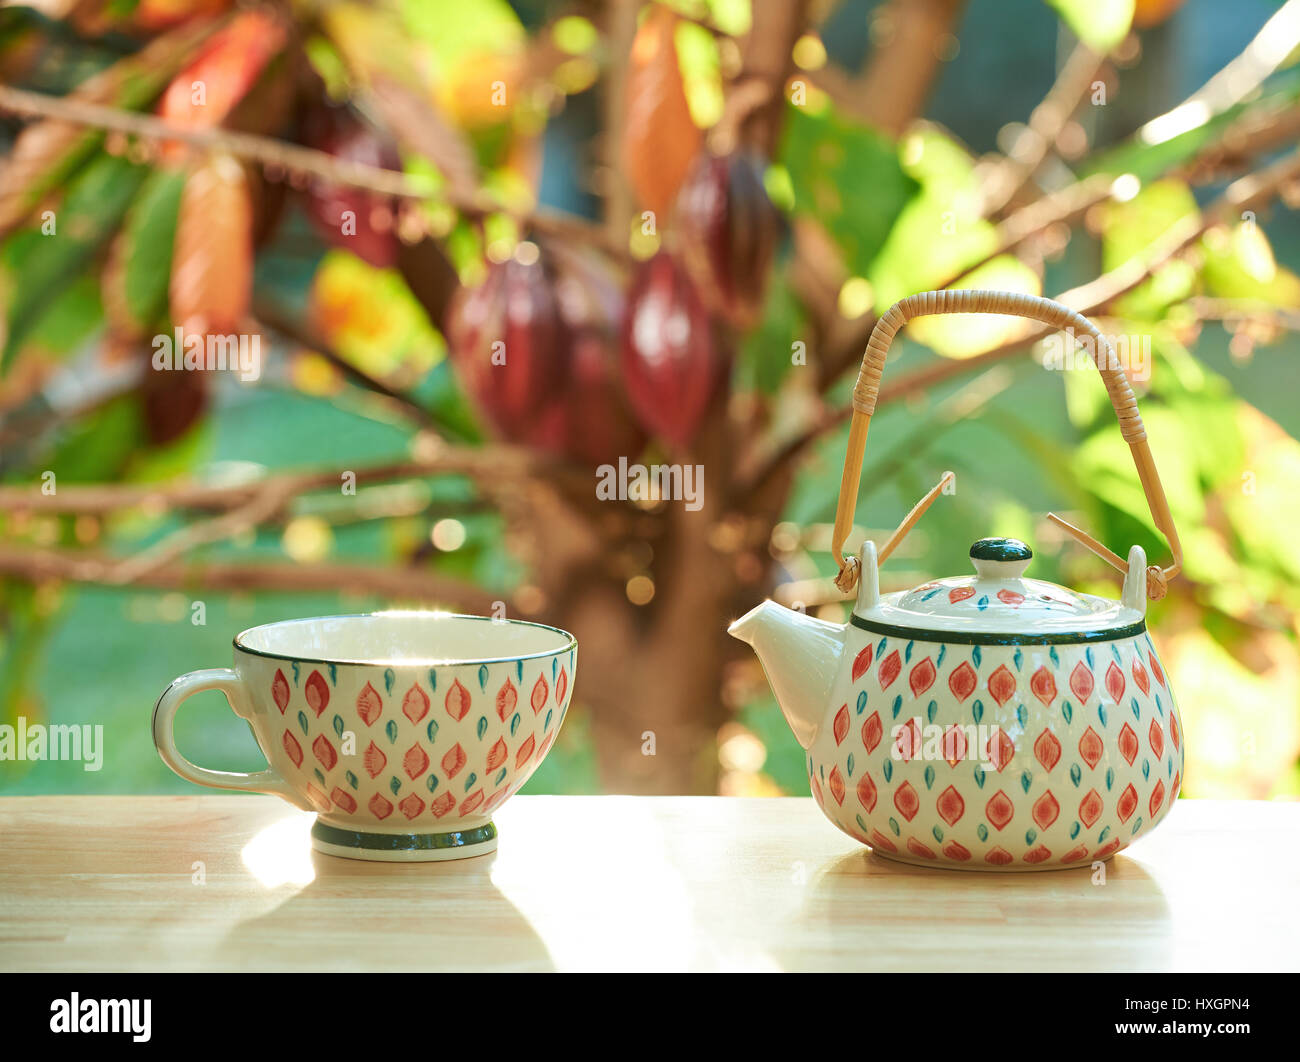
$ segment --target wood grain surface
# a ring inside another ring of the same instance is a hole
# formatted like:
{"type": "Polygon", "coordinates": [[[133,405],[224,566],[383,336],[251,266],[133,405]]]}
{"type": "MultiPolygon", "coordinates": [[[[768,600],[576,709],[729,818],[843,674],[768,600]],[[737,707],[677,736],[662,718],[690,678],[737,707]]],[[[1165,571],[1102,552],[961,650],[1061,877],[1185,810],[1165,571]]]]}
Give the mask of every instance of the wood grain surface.
{"type": "Polygon", "coordinates": [[[454,863],[398,865],[350,861],[311,852],[307,832],[311,818],[272,797],[200,796],[13,797],[0,799],[0,969],[11,970],[908,970],[1294,970],[1300,967],[1300,803],[1180,801],[1161,828],[1106,864],[1104,876],[1092,868],[1012,875],[916,868],[880,859],[827,824],[810,799],[517,797],[495,816],[501,835],[498,853],[454,863]]]}

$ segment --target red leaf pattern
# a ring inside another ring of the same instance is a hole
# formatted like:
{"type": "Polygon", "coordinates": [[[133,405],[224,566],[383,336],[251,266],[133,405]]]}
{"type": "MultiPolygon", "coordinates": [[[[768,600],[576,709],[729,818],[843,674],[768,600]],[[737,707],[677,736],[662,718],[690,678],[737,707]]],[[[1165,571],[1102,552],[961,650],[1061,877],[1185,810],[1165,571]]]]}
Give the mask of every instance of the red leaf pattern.
{"type": "Polygon", "coordinates": [[[497,693],[495,701],[497,714],[503,722],[514,712],[517,703],[518,693],[512,682],[508,678],[497,693]]]}
{"type": "Polygon", "coordinates": [[[382,712],[382,700],[372,685],[368,681],[358,696],[356,707],[358,714],[364,723],[368,726],[372,725],[382,712]]]}
{"type": "Polygon", "coordinates": [[[402,704],[402,713],[413,723],[418,723],[424,718],[430,708],[430,698],[423,690],[418,683],[414,683],[404,696],[402,704]]]}
{"type": "Polygon", "coordinates": [[[445,707],[448,714],[457,721],[461,721],[471,708],[471,696],[469,691],[456,679],[449,689],[445,699],[445,707]]]}
{"type": "Polygon", "coordinates": [[[852,665],[852,680],[855,684],[869,669],[872,661],[873,653],[872,646],[869,644],[857,654],[852,665]]]}
{"type": "Polygon", "coordinates": [[[290,688],[282,670],[277,669],[271,687],[272,698],[282,715],[286,709],[290,698],[290,688]]]}
{"type": "Polygon", "coordinates": [[[318,718],[328,705],[330,697],[329,687],[325,679],[320,675],[319,671],[313,670],[304,685],[304,695],[308,705],[318,718]]]}

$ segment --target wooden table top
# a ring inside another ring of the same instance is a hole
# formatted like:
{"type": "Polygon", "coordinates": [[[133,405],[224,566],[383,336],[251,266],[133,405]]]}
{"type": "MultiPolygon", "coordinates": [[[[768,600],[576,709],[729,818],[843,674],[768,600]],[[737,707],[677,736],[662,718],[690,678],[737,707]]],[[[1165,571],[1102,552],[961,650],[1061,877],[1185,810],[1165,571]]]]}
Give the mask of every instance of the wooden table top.
{"type": "Polygon", "coordinates": [[[1054,872],[993,874],[919,868],[885,861],[832,828],[809,799],[516,797],[495,816],[501,837],[498,853],[452,863],[403,865],[351,861],[311,852],[307,831],[312,818],[271,797],[199,795],[179,797],[14,797],[0,799],[0,970],[485,970],[1294,970],[1300,967],[1300,803],[1180,801],[1160,828],[1106,864],[1104,882],[1088,867],[1054,872]]]}

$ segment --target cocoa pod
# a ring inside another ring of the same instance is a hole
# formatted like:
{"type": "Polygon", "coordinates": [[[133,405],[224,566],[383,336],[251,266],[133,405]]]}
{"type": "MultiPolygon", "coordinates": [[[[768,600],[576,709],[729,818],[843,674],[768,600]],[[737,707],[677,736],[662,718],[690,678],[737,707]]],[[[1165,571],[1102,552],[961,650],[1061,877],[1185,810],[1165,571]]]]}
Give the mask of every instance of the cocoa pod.
{"type": "MultiPolygon", "coordinates": [[[[321,178],[313,178],[305,191],[306,212],[313,226],[330,245],[352,252],[378,269],[395,265],[399,251],[399,242],[395,232],[397,205],[392,197],[334,183],[321,178]]],[[[303,139],[308,146],[346,160],[401,171],[400,159],[393,143],[383,140],[346,108],[323,108],[314,111],[304,120],[303,139]]]]}
{"type": "Polygon", "coordinates": [[[560,245],[547,245],[546,253],[555,266],[557,303],[561,319],[566,368],[566,382],[556,390],[526,441],[538,448],[589,466],[613,463],[621,456],[634,457],[642,451],[648,438],[631,411],[621,379],[618,354],[619,332],[626,306],[621,277],[615,275],[606,260],[588,251],[560,245]]]}
{"type": "Polygon", "coordinates": [[[762,316],[765,289],[782,228],[782,218],[767,195],[762,178],[763,160],[744,152],[718,157],[703,153],[681,188],[676,204],[675,223],[683,265],[696,284],[707,308],[743,330],[754,326],[762,316]]]}
{"type": "Polygon", "coordinates": [[[642,265],[632,281],[622,334],[621,361],[630,403],[640,422],[655,435],[676,446],[687,446],[695,436],[721,374],[721,362],[714,346],[709,316],[689,277],[669,253],[661,251],[642,265]]]}
{"type": "Polygon", "coordinates": [[[484,283],[458,292],[449,311],[448,340],[450,357],[464,389],[501,435],[513,441],[527,441],[541,412],[566,384],[566,363],[562,324],[553,287],[553,276],[541,257],[516,253],[515,257],[491,265],[484,283]]]}

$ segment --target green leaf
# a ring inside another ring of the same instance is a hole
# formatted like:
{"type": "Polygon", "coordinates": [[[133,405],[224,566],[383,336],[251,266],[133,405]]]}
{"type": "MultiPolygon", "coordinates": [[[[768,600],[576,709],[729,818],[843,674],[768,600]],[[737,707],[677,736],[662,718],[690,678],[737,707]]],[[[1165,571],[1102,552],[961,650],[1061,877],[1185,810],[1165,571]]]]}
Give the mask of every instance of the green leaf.
{"type": "Polygon", "coordinates": [[[971,159],[959,145],[936,130],[928,129],[909,134],[899,146],[903,169],[922,189],[901,211],[867,276],[873,286],[876,312],[883,313],[899,298],[935,287],[997,249],[995,226],[979,217],[979,189],[971,159]]]}
{"type": "Polygon", "coordinates": [[[523,45],[525,37],[523,26],[507,0],[459,0],[453,5],[430,4],[425,0],[400,0],[399,6],[401,23],[412,38],[431,51],[436,63],[444,67],[488,53],[497,53],[523,45]]]}
{"type": "Polygon", "coordinates": [[[1229,235],[1217,229],[1207,233],[1201,244],[1202,262],[1201,278],[1209,294],[1221,298],[1292,309],[1300,308],[1300,277],[1286,268],[1278,266],[1267,238],[1257,223],[1242,222],[1229,235]]]}
{"type": "MultiPolygon", "coordinates": [[[[1102,267],[1104,271],[1114,270],[1135,257],[1146,254],[1162,235],[1186,218],[1199,216],[1199,208],[1188,186],[1182,181],[1170,178],[1147,185],[1129,201],[1105,203],[1102,213],[1102,267]]],[[[1118,301],[1117,307],[1124,315],[1143,320],[1159,319],[1166,307],[1189,296],[1195,286],[1195,269],[1182,258],[1164,265],[1149,279],[1118,301]]]]}
{"type": "Polygon", "coordinates": [[[778,285],[772,291],[767,300],[763,319],[758,328],[744,336],[739,363],[742,386],[750,386],[765,394],[774,394],[792,366],[797,344],[806,340],[805,318],[800,304],[786,285],[778,285]]]}
{"type": "Polygon", "coordinates": [[[100,155],[78,175],[56,213],[56,231],[48,237],[35,230],[25,230],[7,241],[0,257],[0,269],[6,274],[3,287],[8,291],[4,345],[0,357],[0,373],[6,370],[36,324],[55,299],[112,234],[148,171],[143,167],[114,156],[100,155]]]}
{"type": "Polygon", "coordinates": [[[829,105],[820,113],[810,113],[806,107],[790,106],[778,160],[790,177],[794,195],[794,213],[808,215],[823,224],[845,254],[845,265],[851,275],[866,276],[906,203],[914,194],[918,185],[901,167],[895,145],[885,136],[871,129],[841,120],[829,105]]]}
{"type": "Polygon", "coordinates": [[[127,311],[143,330],[151,328],[166,309],[176,227],[185,175],[180,171],[160,170],[149,176],[128,214],[122,236],[127,242],[124,264],[124,294],[127,311]]]}
{"type": "Polygon", "coordinates": [[[1050,6],[1056,9],[1062,19],[1081,40],[1098,53],[1107,53],[1125,37],[1131,28],[1135,6],[1134,0],[1047,0],[1050,6]]]}

